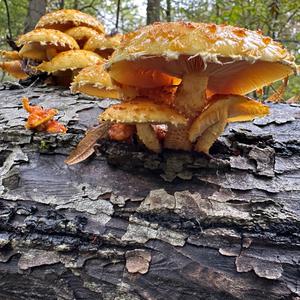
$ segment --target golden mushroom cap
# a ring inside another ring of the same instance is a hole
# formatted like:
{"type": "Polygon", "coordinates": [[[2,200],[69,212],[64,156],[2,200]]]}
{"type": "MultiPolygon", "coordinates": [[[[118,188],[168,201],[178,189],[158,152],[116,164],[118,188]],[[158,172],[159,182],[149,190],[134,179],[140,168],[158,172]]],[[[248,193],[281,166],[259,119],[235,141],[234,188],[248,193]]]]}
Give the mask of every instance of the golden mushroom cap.
{"type": "Polygon", "coordinates": [[[75,39],[69,35],[66,34],[60,31],[52,29],[47,29],[41,28],[43,29],[36,29],[29,32],[20,36],[17,40],[16,42],[18,46],[25,45],[33,43],[37,43],[43,46],[49,45],[49,44],[60,47],[63,47],[67,49],[79,49],[79,47],[75,39]]]}
{"type": "Polygon", "coordinates": [[[106,97],[111,98],[120,98],[119,92],[115,86],[113,85],[110,77],[106,70],[104,69],[103,64],[93,65],[82,69],[74,79],[71,85],[71,92],[81,92],[88,95],[93,96],[104,98],[106,97]]]}
{"type": "Polygon", "coordinates": [[[93,51],[111,49],[115,50],[120,44],[121,43],[122,35],[118,34],[117,34],[113,36],[97,35],[93,36],[88,40],[84,46],[84,49],[87,50],[93,51]]]}
{"type": "Polygon", "coordinates": [[[8,61],[0,62],[0,71],[1,69],[4,73],[5,72],[15,78],[20,79],[26,79],[28,76],[29,75],[25,73],[22,67],[22,61],[20,60],[12,60],[8,61]]]}
{"type": "MultiPolygon", "coordinates": [[[[221,25],[198,23],[170,22],[172,23],[155,23],[128,34],[124,36],[121,44],[112,55],[108,65],[112,79],[120,64],[123,69],[126,62],[128,70],[133,66],[159,70],[177,77],[181,77],[185,74],[191,72],[202,72],[209,77],[208,90],[210,94],[245,94],[288,76],[297,71],[293,56],[279,43],[263,35],[259,32],[227,25],[221,25]]],[[[125,76],[121,79],[126,80],[125,76]]]]}
{"type": "Polygon", "coordinates": [[[18,52],[18,51],[1,50],[0,51],[0,56],[1,60],[7,61],[16,60],[20,60],[21,58],[18,52]]]}
{"type": "Polygon", "coordinates": [[[36,28],[46,28],[55,29],[59,30],[64,31],[72,27],[79,26],[84,26],[92,28],[99,33],[104,33],[105,31],[104,27],[97,19],[90,15],[77,10],[69,9],[64,9],[52,12],[51,12],[41,17],[39,21],[36,26],[36,28]]]}
{"type": "Polygon", "coordinates": [[[105,61],[98,55],[90,51],[82,50],[70,50],[68,51],[62,52],[55,56],[51,61],[47,62],[46,61],[42,63],[36,67],[37,70],[52,73],[59,71],[71,70],[80,69],[99,63],[103,63],[105,61]]]}
{"type": "MultiPolygon", "coordinates": [[[[66,31],[65,30],[65,34],[69,35],[74,38],[77,42],[81,42],[84,43],[92,37],[94,36],[98,36],[99,34],[97,31],[91,28],[84,26],[78,26],[80,27],[75,27],[71,28],[66,31]]],[[[90,49],[85,49],[88,50],[90,49]]]]}
{"type": "Polygon", "coordinates": [[[173,109],[166,105],[153,103],[153,102],[146,99],[139,98],[135,100],[113,105],[106,109],[99,117],[99,121],[107,121],[121,123],[134,124],[141,123],[164,124],[171,124],[177,126],[182,125],[186,125],[187,121],[185,117],[180,114],[173,109]]]}

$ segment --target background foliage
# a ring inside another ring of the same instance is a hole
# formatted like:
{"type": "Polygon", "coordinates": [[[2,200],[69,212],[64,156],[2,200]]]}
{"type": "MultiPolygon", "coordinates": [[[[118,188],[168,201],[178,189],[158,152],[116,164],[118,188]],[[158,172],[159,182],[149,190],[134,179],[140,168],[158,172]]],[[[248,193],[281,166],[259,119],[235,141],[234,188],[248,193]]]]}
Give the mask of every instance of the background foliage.
{"type": "MultiPolygon", "coordinates": [[[[155,2],[160,4],[160,15],[155,18],[164,21],[185,20],[187,21],[225,23],[249,28],[255,30],[260,29],[266,34],[283,43],[296,57],[298,64],[300,64],[300,1],[282,0],[228,0],[224,1],[220,0],[162,0],[155,2]]],[[[6,40],[7,35],[13,38],[22,33],[24,29],[24,25],[30,0],[0,0],[0,48],[8,48],[6,40]],[[7,7],[9,12],[9,23],[8,18],[7,7]]],[[[116,24],[116,15],[118,0],[48,0],[47,7],[48,11],[61,8],[75,8],[86,12],[96,16],[105,23],[108,32],[114,29],[116,24]]],[[[128,32],[146,23],[146,16],[147,0],[121,0],[119,22],[118,30],[122,32],[128,32]]],[[[295,95],[300,94],[300,77],[294,77],[290,79],[289,88],[286,94],[286,99],[295,95]]],[[[152,1],[148,0],[148,5],[152,1]]]]}

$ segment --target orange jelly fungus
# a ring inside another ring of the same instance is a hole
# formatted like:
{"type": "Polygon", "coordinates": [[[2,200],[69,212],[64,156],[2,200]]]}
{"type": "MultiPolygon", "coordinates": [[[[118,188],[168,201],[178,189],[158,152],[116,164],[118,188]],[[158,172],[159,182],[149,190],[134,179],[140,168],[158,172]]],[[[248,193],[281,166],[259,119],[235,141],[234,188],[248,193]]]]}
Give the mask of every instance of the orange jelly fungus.
{"type": "Polygon", "coordinates": [[[29,99],[27,98],[23,98],[22,101],[23,107],[29,114],[25,127],[28,129],[33,129],[38,131],[42,131],[50,133],[66,133],[67,129],[66,127],[55,120],[53,120],[54,116],[59,112],[55,109],[45,109],[39,106],[31,106],[29,103],[29,99]]]}

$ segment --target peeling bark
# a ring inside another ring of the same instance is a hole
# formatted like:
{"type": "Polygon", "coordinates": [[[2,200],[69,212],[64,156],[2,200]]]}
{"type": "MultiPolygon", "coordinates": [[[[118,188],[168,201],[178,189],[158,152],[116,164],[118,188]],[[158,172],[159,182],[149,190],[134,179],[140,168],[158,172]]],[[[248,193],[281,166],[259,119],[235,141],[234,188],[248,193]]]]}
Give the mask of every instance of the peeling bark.
{"type": "Polygon", "coordinates": [[[271,104],[271,116],[251,122],[230,125],[213,147],[211,156],[175,151],[164,151],[161,155],[148,152],[140,146],[111,143],[102,140],[97,147],[98,155],[78,165],[66,166],[63,161],[83,136],[88,127],[96,124],[99,112],[110,104],[109,100],[99,101],[70,93],[61,89],[43,86],[35,86],[25,89],[18,85],[13,84],[0,87],[0,299],[193,299],[298,299],[300,295],[300,162],[300,105],[271,104]],[[21,96],[27,96],[33,103],[60,110],[59,120],[70,128],[66,135],[52,135],[27,131],[24,126],[26,114],[21,108],[21,96]]]}

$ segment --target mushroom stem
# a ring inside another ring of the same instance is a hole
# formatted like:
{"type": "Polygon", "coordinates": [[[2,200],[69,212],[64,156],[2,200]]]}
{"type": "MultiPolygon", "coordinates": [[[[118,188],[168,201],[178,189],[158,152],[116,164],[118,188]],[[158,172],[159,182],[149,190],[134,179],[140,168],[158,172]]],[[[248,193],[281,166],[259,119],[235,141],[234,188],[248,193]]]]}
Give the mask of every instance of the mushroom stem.
{"type": "Polygon", "coordinates": [[[195,73],[188,73],[183,76],[182,81],[175,95],[174,103],[176,110],[181,112],[188,117],[189,121],[188,125],[183,127],[178,128],[174,126],[169,126],[164,142],[164,146],[170,149],[185,150],[190,151],[192,148],[192,144],[189,140],[188,135],[188,131],[192,121],[203,109],[207,105],[206,90],[208,81],[208,77],[202,74],[194,72],[195,73]]]}
{"type": "Polygon", "coordinates": [[[206,92],[208,81],[208,76],[194,72],[195,73],[188,73],[183,76],[182,81],[176,93],[174,101],[175,108],[187,116],[187,117],[192,118],[198,115],[203,109],[207,103],[206,92]]]}
{"type": "Polygon", "coordinates": [[[208,154],[210,148],[216,140],[223,132],[227,124],[227,119],[223,119],[221,120],[207,128],[203,133],[197,140],[194,151],[201,152],[208,154]]]}
{"type": "Polygon", "coordinates": [[[145,123],[141,124],[136,124],[137,135],[138,137],[143,143],[146,147],[152,151],[157,153],[161,152],[161,146],[158,138],[153,128],[150,124],[146,124],[145,123]]]}

